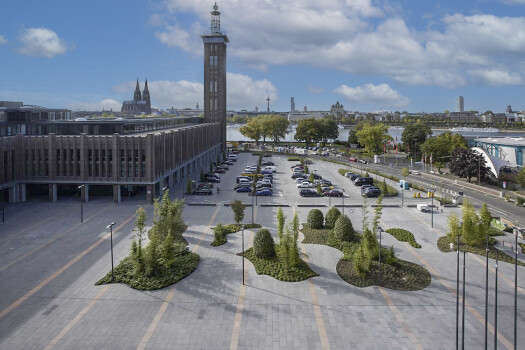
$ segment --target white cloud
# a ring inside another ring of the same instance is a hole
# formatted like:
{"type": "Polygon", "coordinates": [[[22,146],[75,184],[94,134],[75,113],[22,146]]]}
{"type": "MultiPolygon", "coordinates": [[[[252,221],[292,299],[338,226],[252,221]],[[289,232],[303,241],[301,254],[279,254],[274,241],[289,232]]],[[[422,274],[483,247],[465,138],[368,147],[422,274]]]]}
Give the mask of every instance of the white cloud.
{"type": "Polygon", "coordinates": [[[346,98],[346,100],[352,103],[372,105],[383,108],[391,107],[396,108],[403,108],[409,105],[410,102],[408,98],[401,95],[386,84],[372,85],[374,84],[364,84],[366,85],[353,88],[343,85],[335,89],[334,92],[346,98]]]}
{"type": "MultiPolygon", "coordinates": [[[[402,16],[388,14],[397,13],[388,2],[380,2],[368,0],[281,0],[268,0],[263,2],[232,0],[224,0],[219,3],[223,31],[230,37],[229,55],[239,59],[245,66],[265,70],[270,65],[287,65],[300,64],[344,71],[352,74],[385,76],[403,84],[414,85],[433,85],[454,88],[470,84],[515,84],[525,71],[522,58],[525,54],[525,17],[502,17],[481,14],[468,16],[457,14],[445,16],[429,30],[419,31],[409,27],[402,16]],[[480,79],[479,71],[493,71],[495,66],[506,78],[480,79]]],[[[175,46],[192,53],[202,53],[202,45],[199,35],[206,31],[209,25],[211,5],[209,0],[164,0],[163,29],[157,33],[157,38],[167,45],[175,46]],[[186,28],[176,20],[188,13],[196,14],[197,21],[186,28]]],[[[522,4],[525,0],[507,0],[522,4]]]]}
{"type": "Polygon", "coordinates": [[[308,91],[309,92],[313,94],[321,94],[325,91],[323,90],[325,89],[321,88],[311,85],[309,85],[307,89],[308,91]]]}
{"type": "Polygon", "coordinates": [[[500,1],[506,4],[512,5],[517,4],[525,4],[525,0],[502,0],[500,1]]]}
{"type": "Polygon", "coordinates": [[[19,36],[20,46],[16,49],[20,54],[28,56],[35,56],[51,58],[57,55],[63,54],[68,50],[63,39],[59,38],[57,34],[53,30],[46,28],[29,28],[24,30],[20,37],[19,36]]]}
{"type": "MultiPolygon", "coordinates": [[[[271,82],[265,79],[257,80],[243,74],[227,73],[227,108],[234,109],[250,108],[256,105],[260,107],[265,105],[268,94],[272,102],[278,101],[277,90],[271,82]]],[[[159,108],[193,108],[198,102],[202,109],[203,103],[203,84],[198,82],[183,81],[148,81],[148,85],[152,101],[152,105],[159,108]]],[[[113,87],[112,90],[119,93],[126,93],[130,99],[137,83],[133,80],[113,87]]]]}
{"type": "Polygon", "coordinates": [[[473,78],[481,84],[492,86],[509,85],[518,85],[523,83],[522,77],[519,73],[513,72],[508,72],[503,70],[494,69],[490,70],[472,70],[468,72],[473,78]]]}
{"type": "Polygon", "coordinates": [[[7,44],[8,40],[1,35],[0,36],[0,45],[4,45],[7,44]]]}
{"type": "Polygon", "coordinates": [[[70,104],[65,107],[74,111],[76,110],[87,111],[101,111],[103,110],[108,111],[112,110],[116,112],[120,112],[123,103],[117,101],[113,99],[105,99],[98,102],[87,102],[77,101],[70,104]]]}

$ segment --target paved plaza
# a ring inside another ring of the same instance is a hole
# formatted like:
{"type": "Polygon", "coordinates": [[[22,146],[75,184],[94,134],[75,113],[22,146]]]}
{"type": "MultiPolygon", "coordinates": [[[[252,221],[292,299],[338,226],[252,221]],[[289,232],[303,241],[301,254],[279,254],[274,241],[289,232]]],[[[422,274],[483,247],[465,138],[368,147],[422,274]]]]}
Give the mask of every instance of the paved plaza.
{"type": "MultiPolygon", "coordinates": [[[[96,197],[84,205],[84,223],[80,224],[80,203],[75,198],[63,198],[55,203],[34,201],[6,207],[6,221],[0,227],[0,349],[291,349],[455,349],[456,275],[456,253],[441,253],[436,246],[437,238],[445,234],[447,214],[461,211],[457,208],[447,208],[434,214],[434,229],[430,227],[431,217],[405,205],[423,202],[405,191],[404,207],[393,207],[401,202],[400,198],[386,198],[381,225],[384,229],[396,227],[411,230],[422,247],[415,249],[385,233],[382,237],[383,245],[394,247],[400,258],[422,265],[430,271],[433,280],[426,289],[415,292],[401,292],[378,287],[358,288],[343,281],[336,272],[336,266],[343,253],[330,247],[310,244],[300,246],[310,266],[319,276],[301,282],[285,283],[268,276],[257,275],[252,264],[246,260],[244,273],[246,284],[242,285],[242,258],[236,255],[242,250],[241,232],[229,235],[226,245],[212,248],[213,234],[210,228],[218,223],[233,223],[232,210],[223,204],[237,198],[250,205],[253,199],[245,193],[234,193],[235,178],[246,165],[257,163],[257,157],[242,153],[239,160],[222,178],[219,195],[187,197],[184,215],[188,228],[185,234],[190,249],[202,257],[195,272],[175,285],[155,292],[138,291],[119,284],[100,286],[93,285],[111,269],[109,232],[105,227],[114,221],[113,242],[115,264],[128,255],[134,234],[132,230],[135,211],[141,206],[145,207],[151,225],[154,208],[141,197],[124,198],[121,204],[113,204],[112,198],[96,197]]],[[[289,221],[296,211],[303,223],[310,208],[304,205],[319,205],[324,214],[331,205],[343,205],[343,198],[301,198],[290,177],[290,163],[284,157],[272,156],[277,168],[273,197],[258,198],[253,211],[254,219],[276,235],[276,215],[279,203],[289,221]]],[[[465,348],[483,349],[484,333],[485,258],[467,253],[466,275],[465,348]]],[[[513,349],[514,264],[499,263],[498,333],[498,349],[513,349]]],[[[357,230],[361,230],[361,198],[357,187],[338,173],[339,165],[316,161],[309,167],[345,190],[344,210],[357,230]]],[[[518,349],[525,345],[525,288],[518,287],[518,349]]],[[[493,349],[494,329],[494,261],[490,260],[489,346],[493,349]]],[[[513,237],[498,237],[501,247],[510,253],[513,237]]],[[[519,267],[518,286],[525,286],[525,268],[519,267]]],[[[251,246],[255,232],[244,231],[246,247],[251,246]]],[[[173,197],[182,195],[185,184],[179,184],[171,193],[173,197]]],[[[252,222],[252,207],[247,207],[244,222],[252,222]]]]}

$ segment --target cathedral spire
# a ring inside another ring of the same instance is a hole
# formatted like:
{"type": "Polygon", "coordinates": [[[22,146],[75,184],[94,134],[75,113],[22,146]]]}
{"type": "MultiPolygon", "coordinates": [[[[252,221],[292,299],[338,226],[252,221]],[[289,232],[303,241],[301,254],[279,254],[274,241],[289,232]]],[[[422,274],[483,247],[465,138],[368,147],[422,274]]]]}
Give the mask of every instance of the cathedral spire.
{"type": "Polygon", "coordinates": [[[215,3],[213,7],[213,11],[211,13],[211,25],[210,23],[211,34],[223,34],[221,33],[220,24],[220,17],[221,13],[218,11],[218,7],[216,3],[215,3]]]}
{"type": "Polygon", "coordinates": [[[141,94],[138,78],[137,79],[136,88],[134,94],[134,101],[139,101],[143,98],[141,98],[141,94]]]}

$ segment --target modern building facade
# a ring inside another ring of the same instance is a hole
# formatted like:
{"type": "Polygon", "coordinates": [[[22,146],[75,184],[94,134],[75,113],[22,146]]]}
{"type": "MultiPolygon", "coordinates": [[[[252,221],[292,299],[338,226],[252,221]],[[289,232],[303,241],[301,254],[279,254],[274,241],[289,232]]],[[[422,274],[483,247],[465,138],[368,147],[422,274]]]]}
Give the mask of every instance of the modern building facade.
{"type": "Polygon", "coordinates": [[[496,177],[499,177],[500,169],[504,167],[515,168],[520,168],[524,166],[525,138],[521,137],[499,137],[497,138],[478,138],[470,141],[469,146],[471,147],[477,152],[483,155],[489,168],[496,177]]]}
{"type": "Polygon", "coordinates": [[[150,95],[148,87],[147,79],[146,78],[144,90],[141,94],[138,78],[137,80],[136,87],[134,94],[133,100],[129,101],[124,101],[121,112],[126,115],[139,115],[144,114],[148,115],[151,114],[151,104],[150,95]]]}
{"type": "Polygon", "coordinates": [[[294,97],[291,97],[291,105],[290,112],[293,113],[295,112],[295,104],[294,97]]]}
{"type": "Polygon", "coordinates": [[[226,55],[227,44],[229,40],[227,36],[221,32],[220,19],[221,14],[218,10],[218,6],[215,4],[211,13],[211,17],[210,32],[201,36],[204,44],[204,117],[205,123],[216,123],[220,125],[219,131],[219,137],[224,150],[226,149],[226,55]]]}
{"type": "Polygon", "coordinates": [[[458,96],[456,100],[456,112],[464,112],[464,100],[463,96],[458,96]]]}

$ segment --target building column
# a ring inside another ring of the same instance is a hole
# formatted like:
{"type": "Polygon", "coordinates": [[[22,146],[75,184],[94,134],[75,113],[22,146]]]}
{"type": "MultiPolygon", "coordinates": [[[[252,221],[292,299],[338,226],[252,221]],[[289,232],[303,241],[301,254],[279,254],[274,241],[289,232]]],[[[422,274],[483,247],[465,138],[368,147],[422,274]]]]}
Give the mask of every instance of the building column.
{"type": "Polygon", "coordinates": [[[121,201],[121,186],[119,185],[113,185],[113,199],[114,203],[120,203],[121,201]]]}
{"type": "Polygon", "coordinates": [[[20,192],[19,185],[14,185],[11,187],[9,187],[9,203],[17,203],[21,200],[18,199],[20,198],[19,196],[20,192]]]}
{"type": "Polygon", "coordinates": [[[171,190],[175,185],[175,177],[176,177],[175,173],[173,173],[168,176],[168,186],[171,190]]]}
{"type": "Polygon", "coordinates": [[[53,202],[57,202],[57,184],[49,184],[49,201],[53,202]]]}
{"type": "Polygon", "coordinates": [[[155,197],[155,185],[147,185],[147,203],[152,205],[155,197]]]}
{"type": "Polygon", "coordinates": [[[22,202],[26,202],[27,200],[27,193],[26,184],[20,184],[20,199],[22,202]]]}
{"type": "Polygon", "coordinates": [[[88,202],[89,200],[89,185],[83,185],[85,186],[81,187],[81,200],[84,202],[88,202]]]}

